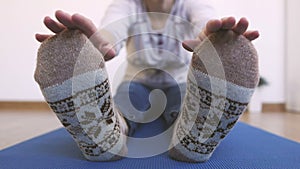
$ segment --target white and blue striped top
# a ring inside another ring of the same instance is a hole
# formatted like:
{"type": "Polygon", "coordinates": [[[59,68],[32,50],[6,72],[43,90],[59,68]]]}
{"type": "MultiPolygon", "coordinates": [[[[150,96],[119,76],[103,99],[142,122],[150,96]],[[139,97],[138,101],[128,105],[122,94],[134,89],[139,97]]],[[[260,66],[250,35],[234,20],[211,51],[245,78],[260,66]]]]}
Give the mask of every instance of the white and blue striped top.
{"type": "Polygon", "coordinates": [[[143,0],[114,0],[106,12],[105,16],[103,17],[101,29],[110,34],[107,38],[115,47],[118,52],[126,43],[127,57],[128,63],[124,79],[124,81],[131,81],[135,76],[134,80],[149,85],[173,85],[174,80],[178,83],[182,83],[186,82],[188,67],[191,57],[191,53],[187,52],[181,45],[182,40],[194,39],[201,32],[207,21],[215,17],[215,12],[209,0],[176,0],[171,10],[170,14],[156,13],[157,17],[168,17],[163,29],[154,29],[146,9],[143,4],[143,0]]]}

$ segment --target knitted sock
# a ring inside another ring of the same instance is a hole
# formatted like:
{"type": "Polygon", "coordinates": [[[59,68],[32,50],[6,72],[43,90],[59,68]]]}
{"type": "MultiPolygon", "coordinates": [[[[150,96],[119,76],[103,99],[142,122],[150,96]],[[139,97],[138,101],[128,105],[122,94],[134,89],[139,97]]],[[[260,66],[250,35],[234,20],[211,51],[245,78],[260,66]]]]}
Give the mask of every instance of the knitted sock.
{"type": "Polygon", "coordinates": [[[124,135],[127,125],[114,107],[110,91],[110,87],[103,57],[88,39],[87,37],[77,30],[67,30],[48,39],[41,44],[38,52],[37,65],[34,76],[46,100],[61,122],[72,136],[76,142],[86,159],[93,161],[109,161],[119,159],[127,153],[126,140],[124,135]]]}
{"type": "Polygon", "coordinates": [[[240,115],[244,112],[258,82],[258,59],[256,51],[250,41],[243,36],[235,34],[233,31],[223,31],[211,35],[195,49],[188,75],[187,91],[184,102],[182,107],[180,116],[176,122],[169,153],[172,158],[177,160],[189,162],[202,162],[206,161],[210,158],[214,151],[221,141],[231,130],[237,121],[240,115]]]}

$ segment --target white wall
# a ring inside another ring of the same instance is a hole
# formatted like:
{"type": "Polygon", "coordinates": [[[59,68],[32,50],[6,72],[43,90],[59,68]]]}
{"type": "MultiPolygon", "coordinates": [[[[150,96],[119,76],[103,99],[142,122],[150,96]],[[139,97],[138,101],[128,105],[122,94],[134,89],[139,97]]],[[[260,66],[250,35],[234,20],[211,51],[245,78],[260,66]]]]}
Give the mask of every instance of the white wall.
{"type": "Polygon", "coordinates": [[[284,103],[285,101],[285,40],[285,1],[283,0],[213,0],[217,9],[219,16],[227,16],[246,17],[250,22],[250,29],[260,30],[259,31],[261,35],[257,40],[253,41],[254,45],[255,45],[259,55],[260,65],[260,72],[262,76],[266,78],[270,85],[266,87],[261,91],[262,101],[266,103],[284,103]]]}
{"type": "MultiPolygon", "coordinates": [[[[33,73],[35,65],[36,54],[39,43],[35,42],[34,35],[37,32],[49,32],[42,24],[43,17],[47,15],[53,16],[55,9],[62,9],[71,12],[76,12],[84,14],[93,20],[95,24],[99,24],[101,18],[106,7],[113,0],[100,1],[102,0],[48,0],[40,1],[28,0],[26,1],[16,0],[0,2],[0,11],[1,31],[0,70],[1,83],[0,84],[0,100],[43,100],[38,87],[33,79],[33,73]]],[[[250,28],[257,29],[261,32],[261,37],[254,42],[260,56],[261,73],[271,84],[263,90],[264,102],[276,103],[285,101],[284,83],[284,6],[284,0],[230,0],[226,1],[222,0],[213,0],[215,3],[220,16],[235,16],[237,17],[246,16],[251,22],[250,28]]],[[[119,62],[119,59],[109,63],[111,65],[119,62]]],[[[109,71],[113,77],[114,70],[111,67],[109,71]]]]}
{"type": "Polygon", "coordinates": [[[299,32],[300,28],[300,13],[299,9],[300,5],[300,1],[298,0],[288,0],[287,3],[287,54],[287,58],[286,65],[287,63],[286,72],[286,79],[287,109],[289,110],[296,111],[300,112],[300,73],[299,75],[300,69],[299,65],[300,63],[300,50],[299,46],[300,42],[300,36],[299,32]]]}
{"type": "Polygon", "coordinates": [[[112,0],[107,0],[103,1],[99,0],[45,0],[41,1],[33,0],[28,0],[24,1],[20,0],[10,0],[8,1],[0,1],[1,40],[0,61],[0,75],[1,79],[0,88],[0,100],[42,100],[42,96],[37,85],[33,79],[33,74],[36,62],[36,55],[39,44],[34,38],[35,33],[42,32],[50,33],[42,24],[44,16],[48,15],[53,16],[55,10],[62,9],[71,12],[71,13],[76,12],[83,14],[91,18],[95,23],[99,25],[101,17],[103,16],[105,9],[112,0]]]}

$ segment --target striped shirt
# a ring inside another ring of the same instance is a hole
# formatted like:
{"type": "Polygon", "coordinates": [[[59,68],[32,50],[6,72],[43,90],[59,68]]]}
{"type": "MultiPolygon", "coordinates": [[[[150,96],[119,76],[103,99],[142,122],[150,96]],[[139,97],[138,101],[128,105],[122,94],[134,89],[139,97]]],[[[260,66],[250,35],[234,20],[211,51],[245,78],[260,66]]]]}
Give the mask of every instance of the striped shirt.
{"type": "Polygon", "coordinates": [[[109,7],[102,21],[102,29],[110,34],[107,38],[115,47],[118,52],[125,43],[127,52],[127,59],[128,63],[124,79],[122,80],[127,81],[133,80],[152,86],[167,86],[174,85],[174,83],[185,83],[188,69],[188,66],[191,59],[191,54],[184,49],[181,44],[183,40],[194,39],[201,32],[207,21],[215,17],[215,12],[208,0],[175,0],[170,14],[155,14],[159,17],[167,17],[168,18],[163,28],[159,30],[154,29],[148,14],[143,4],[143,0],[114,0],[112,4],[109,7]]]}

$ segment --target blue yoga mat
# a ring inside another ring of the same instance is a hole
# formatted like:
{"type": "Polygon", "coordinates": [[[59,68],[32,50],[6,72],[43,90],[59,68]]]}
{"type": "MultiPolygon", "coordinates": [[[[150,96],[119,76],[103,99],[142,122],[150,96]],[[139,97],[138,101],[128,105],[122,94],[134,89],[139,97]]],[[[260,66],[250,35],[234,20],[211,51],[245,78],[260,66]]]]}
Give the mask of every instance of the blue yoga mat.
{"type": "MultiPolygon", "coordinates": [[[[217,149],[210,160],[205,163],[188,163],[180,162],[170,159],[166,153],[146,158],[126,158],[119,161],[111,162],[90,162],[85,160],[81,154],[75,143],[65,129],[59,129],[54,131],[22,143],[0,151],[0,169],[89,169],[95,168],[112,169],[124,168],[133,169],[157,169],[161,168],[166,169],[194,169],[198,168],[205,169],[209,168],[216,169],[300,169],[300,144],[274,135],[242,123],[238,123],[233,130],[225,139],[217,149]]],[[[136,132],[136,137],[146,137],[157,134],[164,129],[160,119],[145,125],[136,132]]],[[[129,142],[129,147],[135,151],[142,151],[140,148],[136,149],[129,142]]],[[[153,143],[156,144],[164,144],[162,143],[153,143]]]]}

